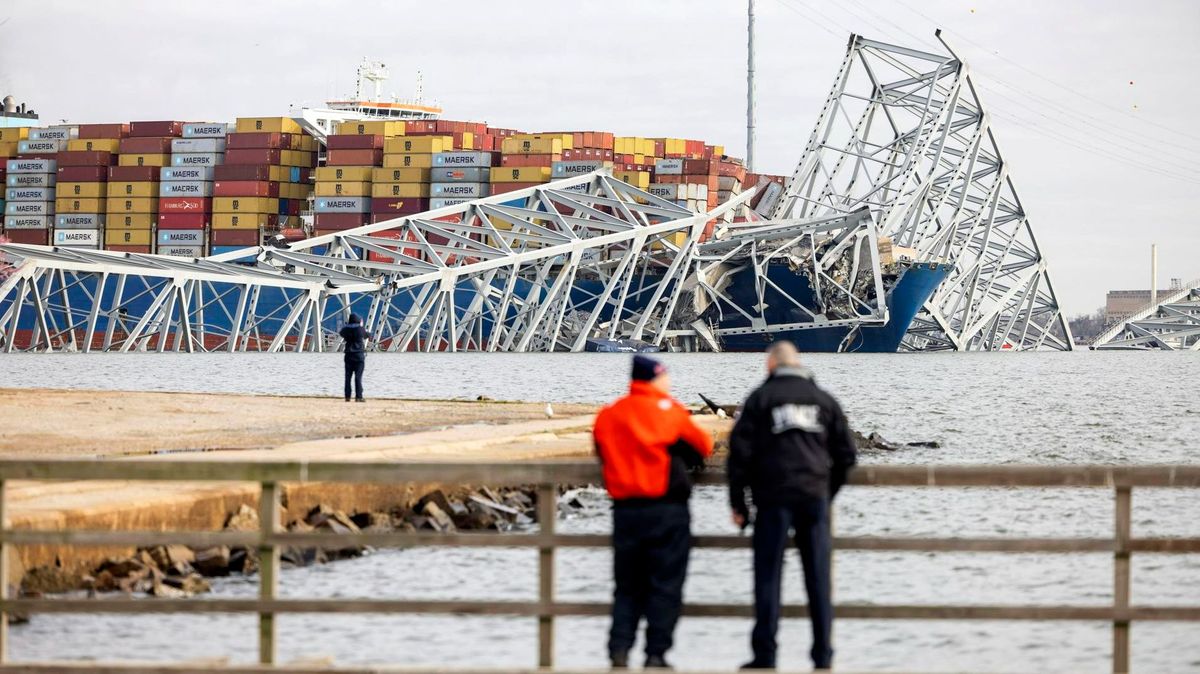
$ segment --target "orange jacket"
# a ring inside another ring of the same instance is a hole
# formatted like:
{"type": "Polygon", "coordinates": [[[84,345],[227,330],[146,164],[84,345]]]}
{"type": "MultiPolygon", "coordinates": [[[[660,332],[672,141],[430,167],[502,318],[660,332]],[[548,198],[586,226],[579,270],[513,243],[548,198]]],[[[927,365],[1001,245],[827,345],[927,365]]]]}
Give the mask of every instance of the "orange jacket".
{"type": "Polygon", "coordinates": [[[700,463],[713,452],[712,436],[692,422],[690,413],[681,404],[644,381],[632,381],[628,395],[606,406],[596,417],[593,433],[596,449],[602,463],[605,486],[613,500],[640,499],[664,499],[685,501],[690,493],[690,484],[686,471],[687,465],[700,463]]]}

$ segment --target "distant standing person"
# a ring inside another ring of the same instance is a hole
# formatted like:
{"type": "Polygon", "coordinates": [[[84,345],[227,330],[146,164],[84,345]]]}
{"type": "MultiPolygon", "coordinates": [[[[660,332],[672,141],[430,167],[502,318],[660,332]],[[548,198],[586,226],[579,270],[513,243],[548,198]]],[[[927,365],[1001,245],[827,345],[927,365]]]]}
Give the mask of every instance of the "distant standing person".
{"type": "Polygon", "coordinates": [[[692,485],[687,470],[701,466],[713,449],[712,436],[694,423],[688,410],[670,396],[670,377],[662,363],[638,354],[634,356],[629,394],[603,408],[595,420],[594,440],[602,466],[605,486],[613,500],[613,545],[615,586],[608,649],[613,668],[628,667],[628,652],[633,646],[640,619],[646,617],[645,668],[666,668],[665,654],[673,644],[673,634],[681,609],[683,588],[691,546],[689,500],[692,485]]]}
{"type": "Polygon", "coordinates": [[[788,536],[792,533],[801,556],[813,635],[811,654],[815,669],[830,669],[833,655],[831,636],[833,616],[830,585],[831,543],[829,520],[830,504],[856,461],[856,445],[845,416],[836,400],[813,382],[811,371],[801,366],[796,348],[789,341],[778,341],[767,349],[768,379],[748,397],[733,429],[727,467],[733,523],[743,528],[752,521],[744,492],[749,486],[756,511],[753,521],[755,625],[752,635],[753,660],[742,669],[773,669],[776,665],[776,637],[781,609],[781,569],[788,536]]]}
{"type": "Polygon", "coordinates": [[[344,366],[345,370],[344,385],[345,402],[351,401],[352,379],[356,395],[356,402],[364,402],[363,391],[363,378],[365,366],[367,334],[358,315],[351,313],[347,322],[338,333],[344,341],[344,366]]]}

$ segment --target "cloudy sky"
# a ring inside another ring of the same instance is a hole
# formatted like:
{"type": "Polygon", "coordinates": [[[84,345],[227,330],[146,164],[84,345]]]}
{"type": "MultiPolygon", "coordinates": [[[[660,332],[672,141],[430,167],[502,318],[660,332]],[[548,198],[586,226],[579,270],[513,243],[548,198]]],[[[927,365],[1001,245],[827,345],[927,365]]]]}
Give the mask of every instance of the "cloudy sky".
{"type": "MultiPolygon", "coordinates": [[[[314,105],[352,91],[355,66],[363,55],[386,62],[393,73],[389,88],[406,97],[414,92],[416,70],[424,72],[425,94],[445,107],[445,116],[525,129],[601,129],[621,134],[702,138],[742,156],[745,142],[745,2],[741,0],[539,0],[339,3],[209,0],[205,2],[6,0],[0,7],[0,95],[10,92],[39,111],[43,122],[97,122],[145,119],[215,120],[285,114],[291,105],[314,105]]],[[[1200,3],[1188,1],[892,0],[757,0],[758,170],[790,174],[835,76],[850,32],[909,46],[934,48],[933,29],[941,27],[956,50],[971,64],[1020,194],[1051,267],[1062,305],[1071,315],[1100,307],[1106,290],[1148,287],[1149,245],[1160,243],[1160,286],[1171,277],[1200,278],[1200,127],[1194,124],[1200,63],[1200,3]]]]}

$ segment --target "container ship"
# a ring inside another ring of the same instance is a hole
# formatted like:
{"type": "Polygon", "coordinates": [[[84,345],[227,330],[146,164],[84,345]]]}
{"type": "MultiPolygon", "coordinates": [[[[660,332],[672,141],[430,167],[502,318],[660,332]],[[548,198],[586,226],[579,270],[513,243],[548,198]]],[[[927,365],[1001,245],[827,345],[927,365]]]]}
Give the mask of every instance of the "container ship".
{"type": "MultiPolygon", "coordinates": [[[[722,146],[695,139],[618,135],[601,131],[525,131],[475,122],[442,119],[440,107],[421,100],[381,100],[380,84],[388,76],[384,64],[365,61],[359,68],[355,94],[321,108],[304,108],[287,116],[237,118],[234,122],[138,121],[36,127],[26,118],[9,118],[0,129],[0,176],[6,187],[0,231],[11,243],[196,258],[233,253],[269,242],[284,244],[509,192],[607,168],[616,179],[695,212],[706,212],[751,187],[757,188],[749,211],[767,215],[782,195],[785,177],[749,172],[740,159],[726,155],[722,146]]],[[[778,332],[755,329],[740,312],[711,310],[701,318],[716,328],[722,350],[760,350],[769,339],[785,337],[812,351],[895,351],[914,315],[946,275],[946,268],[899,264],[892,272],[886,292],[872,300],[889,319],[880,325],[803,327],[778,332]]],[[[775,263],[768,269],[769,280],[813,307],[821,303],[807,276],[775,263]]],[[[732,273],[727,277],[727,296],[751,304],[758,281],[750,274],[732,273]]],[[[762,317],[769,324],[798,325],[779,303],[762,317]]],[[[70,291],[78,304],[89,302],[93,290],[82,284],[70,291]]],[[[132,314],[149,309],[149,298],[131,300],[124,309],[132,314]]],[[[700,244],[715,243],[716,221],[707,224],[700,244]]],[[[263,297],[259,311],[270,316],[270,298],[263,297]]],[[[33,329],[22,317],[17,333],[33,329]]]]}

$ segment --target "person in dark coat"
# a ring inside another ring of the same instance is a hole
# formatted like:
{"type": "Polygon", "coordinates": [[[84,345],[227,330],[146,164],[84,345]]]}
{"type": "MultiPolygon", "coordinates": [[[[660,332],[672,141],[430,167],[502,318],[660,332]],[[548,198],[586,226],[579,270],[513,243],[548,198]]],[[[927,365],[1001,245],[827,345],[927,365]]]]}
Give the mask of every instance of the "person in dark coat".
{"type": "Polygon", "coordinates": [[[615,586],[608,649],[613,668],[627,668],[629,650],[633,647],[640,620],[646,618],[645,668],[667,668],[665,659],[682,606],[682,593],[691,545],[688,500],[692,489],[688,469],[700,467],[713,450],[712,436],[697,425],[686,408],[670,396],[670,377],[662,363],[638,354],[633,360],[632,379],[628,395],[606,406],[596,417],[593,434],[606,488],[613,500],[613,549],[615,586]]]}
{"type": "Polygon", "coordinates": [[[344,341],[344,366],[345,370],[344,387],[345,402],[351,401],[352,379],[356,394],[355,398],[357,402],[365,402],[363,396],[363,377],[365,366],[367,334],[359,316],[351,312],[348,322],[340,329],[339,334],[344,341]]]}
{"type": "Polygon", "coordinates": [[[750,488],[756,512],[753,518],[754,595],[756,621],[751,640],[754,657],[743,669],[773,669],[776,664],[776,637],[781,606],[781,569],[788,538],[793,535],[801,557],[813,635],[811,656],[816,669],[830,669],[833,655],[831,636],[833,616],[830,585],[831,547],[829,516],[830,503],[846,480],[849,469],[856,463],[856,445],[847,420],[838,402],[814,383],[811,371],[800,365],[798,352],[790,342],[780,340],[767,350],[768,379],[748,397],[731,433],[727,470],[733,522],[743,528],[752,521],[744,492],[750,488]]]}

